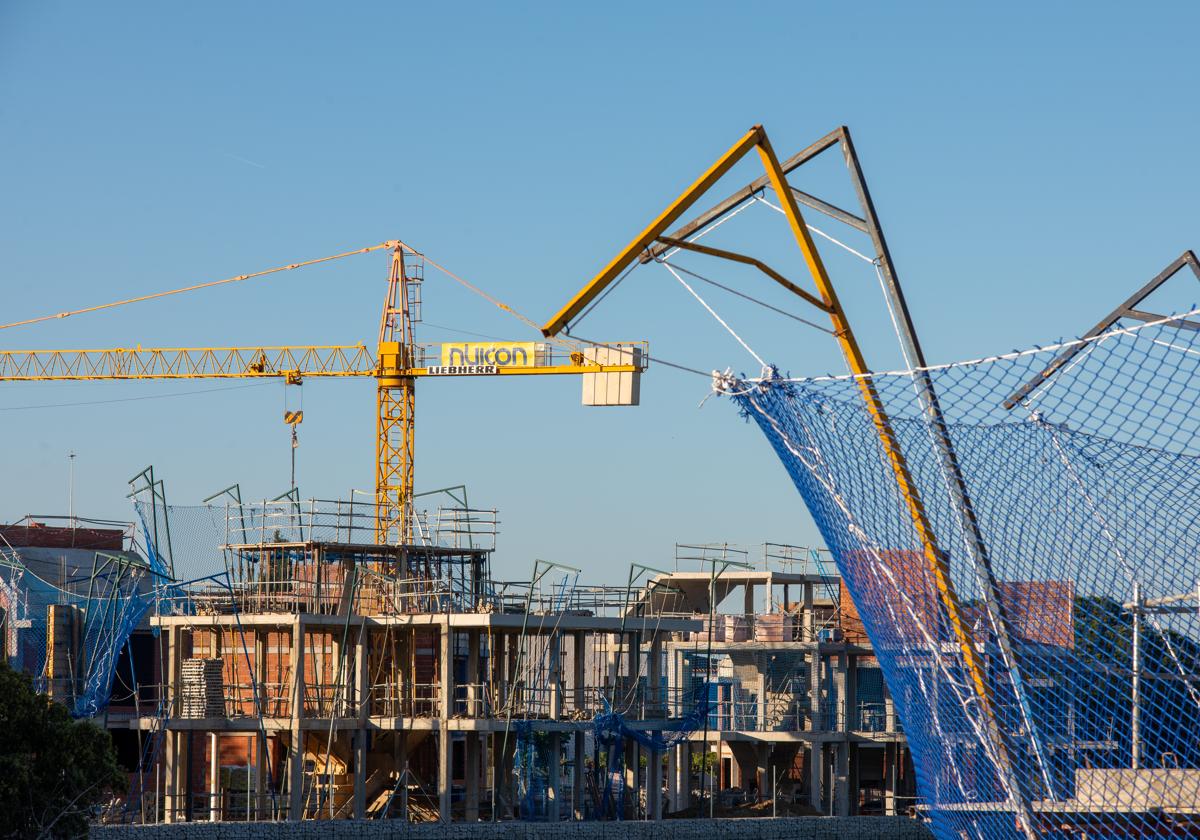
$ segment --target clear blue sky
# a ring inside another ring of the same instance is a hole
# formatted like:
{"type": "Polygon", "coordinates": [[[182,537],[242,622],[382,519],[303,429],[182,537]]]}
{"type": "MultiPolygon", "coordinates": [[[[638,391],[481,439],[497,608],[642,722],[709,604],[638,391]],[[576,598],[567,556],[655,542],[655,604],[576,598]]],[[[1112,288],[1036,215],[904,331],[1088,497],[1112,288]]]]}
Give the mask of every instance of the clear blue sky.
{"type": "MultiPolygon", "coordinates": [[[[0,1],[0,254],[5,322],[402,238],[540,322],[752,123],[763,122],[783,156],[845,122],[852,128],[930,361],[950,361],[1077,334],[1197,239],[1197,61],[1185,38],[1200,22],[1195,4],[604,3],[594,4],[65,3],[0,1]]],[[[525,576],[535,556],[584,566],[592,580],[616,581],[632,561],[667,564],[675,541],[814,541],[815,529],[761,435],[718,399],[697,410],[708,382],[659,366],[646,376],[639,410],[583,409],[575,380],[423,381],[418,394],[417,489],[466,481],[476,502],[501,508],[500,575],[525,576]]],[[[158,399],[213,387],[211,383],[0,385],[0,520],[67,509],[67,451],[77,451],[77,511],[128,519],[125,480],[151,462],[166,480],[172,502],[191,503],[237,480],[255,498],[287,489],[289,448],[280,384],[158,399]]],[[[372,342],[386,275],[386,258],[373,254],[309,272],[0,333],[3,348],[372,342]]],[[[754,370],[753,362],[660,267],[635,273],[578,331],[593,338],[650,340],[656,354],[697,367],[754,370]]],[[[298,480],[305,495],[339,496],[372,483],[373,390],[368,380],[305,385],[298,480]]],[[[767,358],[797,375],[842,369],[828,337],[707,288],[703,293],[767,358]]],[[[831,266],[877,368],[898,363],[872,274],[831,252],[831,266]]],[[[523,326],[429,272],[425,318],[458,329],[526,339],[523,326]]],[[[786,274],[803,276],[778,216],[758,206],[722,229],[722,241],[763,252],[786,274]]],[[[800,311],[750,276],[692,261],[695,268],[800,311]]],[[[797,185],[849,201],[833,162],[797,185]]],[[[750,161],[717,188],[721,195],[757,175],[750,161]]],[[[430,326],[421,340],[463,337],[430,326]]]]}

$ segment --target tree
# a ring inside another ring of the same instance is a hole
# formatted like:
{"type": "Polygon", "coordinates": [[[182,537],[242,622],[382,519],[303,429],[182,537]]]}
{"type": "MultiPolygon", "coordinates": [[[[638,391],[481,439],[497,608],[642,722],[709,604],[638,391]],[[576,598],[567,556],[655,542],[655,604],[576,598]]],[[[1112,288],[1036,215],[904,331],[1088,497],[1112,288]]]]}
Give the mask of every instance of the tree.
{"type": "Polygon", "coordinates": [[[87,720],[73,720],[65,707],[34,691],[30,678],[0,659],[0,838],[73,838],[86,836],[89,817],[100,802],[126,788],[127,780],[118,765],[109,733],[87,720]]]}

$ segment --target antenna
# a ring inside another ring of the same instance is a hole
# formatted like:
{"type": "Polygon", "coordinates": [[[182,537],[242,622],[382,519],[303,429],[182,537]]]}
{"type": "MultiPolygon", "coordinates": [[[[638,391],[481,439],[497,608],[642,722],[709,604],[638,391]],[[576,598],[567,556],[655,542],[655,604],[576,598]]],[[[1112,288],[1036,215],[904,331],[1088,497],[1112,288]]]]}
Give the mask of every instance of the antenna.
{"type": "Polygon", "coordinates": [[[74,511],[74,462],[77,455],[72,449],[68,454],[69,466],[69,516],[71,523],[73,529],[77,527],[74,511]]]}

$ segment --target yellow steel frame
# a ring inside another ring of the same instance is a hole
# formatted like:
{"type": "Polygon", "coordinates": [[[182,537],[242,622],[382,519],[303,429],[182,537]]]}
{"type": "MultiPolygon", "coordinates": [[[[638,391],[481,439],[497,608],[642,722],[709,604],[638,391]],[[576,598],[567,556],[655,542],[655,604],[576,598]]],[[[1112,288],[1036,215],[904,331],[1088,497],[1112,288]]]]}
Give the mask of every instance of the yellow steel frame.
{"type": "MultiPolygon", "coordinates": [[[[869,369],[819,253],[811,237],[779,161],[762,126],[755,126],[726,152],[700,179],[690,186],[544,325],[541,332],[548,337],[558,334],[656,240],[661,240],[668,227],[751,149],[757,149],[771,186],[781,201],[786,218],[820,297],[819,308],[829,314],[835,335],[851,372],[857,375],[858,388],[877,433],[921,547],[924,559],[944,606],[976,694],[981,702],[987,726],[1007,781],[1013,782],[1012,765],[997,722],[991,690],[986,680],[980,654],[973,643],[944,553],[939,549],[931,525],[881,399],[869,374],[869,369]]],[[[1024,823],[1029,820],[1024,808],[1017,804],[1024,823]]],[[[717,256],[727,256],[727,252],[710,249],[717,256]]],[[[1020,802],[1019,790],[1013,790],[1015,801],[1020,802]]]]}
{"type": "Polygon", "coordinates": [[[246,378],[276,377],[291,374],[325,377],[375,376],[376,362],[371,352],[363,345],[337,346],[311,346],[113,349],[0,351],[0,381],[140,380],[147,379],[246,378]]]}
{"type": "Polygon", "coordinates": [[[379,366],[377,376],[376,475],[376,543],[412,544],[412,505],[414,489],[415,427],[415,379],[410,373],[414,361],[415,343],[404,248],[398,243],[393,252],[379,335],[379,366]]]}
{"type": "Polygon", "coordinates": [[[415,390],[410,376],[398,387],[381,384],[377,386],[376,459],[376,541],[381,544],[412,544],[412,526],[411,507],[414,489],[415,429],[415,390]]]}
{"type": "Polygon", "coordinates": [[[678,219],[697,198],[705,192],[733,167],[745,154],[757,144],[762,130],[760,126],[755,126],[684,192],[682,196],[669,206],[586,286],[577,293],[543,328],[543,333],[548,337],[559,333],[606,287],[643,251],[674,222],[678,219]]]}
{"type": "MultiPolygon", "coordinates": [[[[313,346],[111,349],[0,351],[0,382],[228,379],[286,378],[294,380],[312,377],[331,378],[364,377],[378,378],[381,369],[375,355],[363,345],[313,346]]],[[[497,366],[494,375],[550,375],[631,372],[644,371],[645,365],[558,364],[539,366],[497,366]]],[[[428,367],[394,368],[389,376],[454,378],[443,374],[431,373],[428,367]]]]}

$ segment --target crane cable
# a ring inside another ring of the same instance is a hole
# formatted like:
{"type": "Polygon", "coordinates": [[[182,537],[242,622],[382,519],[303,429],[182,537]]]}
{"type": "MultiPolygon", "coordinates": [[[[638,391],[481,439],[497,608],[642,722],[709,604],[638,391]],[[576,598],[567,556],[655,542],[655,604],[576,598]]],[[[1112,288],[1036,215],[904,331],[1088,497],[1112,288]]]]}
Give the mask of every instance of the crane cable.
{"type": "Polygon", "coordinates": [[[398,243],[392,241],[356,250],[236,276],[219,280],[200,283],[176,289],[144,295],[93,306],[51,314],[0,325],[0,330],[58,319],[62,319],[73,315],[84,314],[125,305],[142,302],[183,293],[247,280],[275,273],[318,264],[355,255],[393,247],[398,243]]]}
{"type": "MultiPolygon", "coordinates": [[[[390,240],[379,244],[315,259],[280,266],[218,280],[199,283],[179,288],[36,317],[0,325],[0,330],[50,321],[180,294],[234,283],[375,251],[399,247],[419,257],[450,278],[483,298],[501,310],[515,317],[539,333],[541,327],[531,319],[443,266],[401,240],[390,240]]],[[[566,347],[576,347],[572,342],[556,337],[548,338],[566,347]]]]}
{"type": "MultiPolygon", "coordinates": [[[[503,311],[515,317],[537,332],[541,333],[540,325],[508,305],[444,267],[424,254],[417,252],[401,241],[400,244],[422,258],[427,263],[448,277],[486,300],[503,311]]],[[[565,347],[577,348],[575,343],[556,336],[547,336],[547,340],[559,343],[565,347]]]]}

